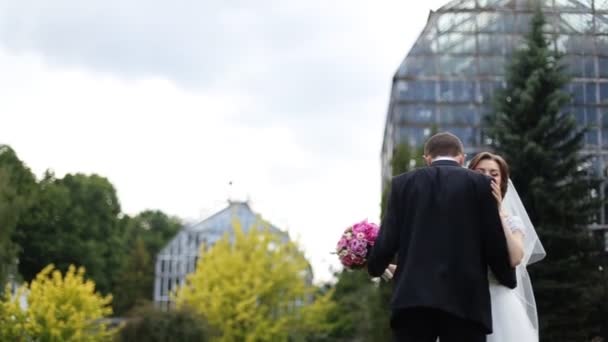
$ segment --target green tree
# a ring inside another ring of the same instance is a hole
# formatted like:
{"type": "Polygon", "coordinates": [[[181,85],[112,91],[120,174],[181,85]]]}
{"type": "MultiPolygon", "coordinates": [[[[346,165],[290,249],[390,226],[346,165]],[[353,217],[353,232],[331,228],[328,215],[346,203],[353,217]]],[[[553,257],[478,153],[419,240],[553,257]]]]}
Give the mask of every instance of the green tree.
{"type": "Polygon", "coordinates": [[[153,291],[155,266],[155,257],[162,248],[176,235],[183,225],[179,219],[171,217],[160,211],[147,210],[132,218],[127,216],[123,217],[121,223],[124,227],[123,245],[125,249],[123,253],[126,257],[117,276],[113,287],[115,296],[114,305],[114,310],[117,315],[124,314],[137,304],[151,300],[153,291]]]}
{"type": "Polygon", "coordinates": [[[14,150],[6,145],[0,145],[0,260],[0,289],[4,289],[4,285],[9,274],[16,276],[16,259],[19,247],[13,240],[13,235],[20,219],[29,207],[35,194],[37,184],[34,175],[30,170],[17,156],[14,150]]]}
{"type": "Polygon", "coordinates": [[[114,287],[114,294],[115,298],[114,305],[115,311],[119,316],[137,305],[149,301],[152,294],[152,286],[154,279],[154,272],[152,259],[147,250],[142,238],[138,237],[126,259],[121,272],[118,274],[117,281],[114,287]]]}
{"type": "Polygon", "coordinates": [[[548,254],[545,260],[530,268],[540,315],[541,339],[547,341],[586,341],[597,329],[592,323],[591,312],[597,299],[599,281],[598,260],[599,247],[591,237],[586,227],[597,214],[599,202],[592,189],[597,188],[597,181],[590,176],[588,159],[578,154],[583,145],[585,129],[579,129],[573,116],[562,111],[571,98],[563,89],[568,81],[560,61],[560,56],[552,50],[541,29],[546,22],[541,11],[537,10],[532,20],[531,29],[526,38],[526,47],[514,53],[506,72],[506,88],[497,92],[493,112],[488,118],[486,130],[496,151],[509,161],[512,177],[548,254]]]}
{"type": "Polygon", "coordinates": [[[51,264],[42,270],[29,285],[21,287],[14,296],[7,292],[0,304],[0,337],[6,337],[13,341],[38,341],[42,342],[69,341],[111,341],[113,336],[116,331],[107,327],[102,320],[111,314],[111,296],[103,296],[96,292],[94,282],[84,278],[85,269],[69,266],[65,276],[51,264]],[[24,311],[19,304],[20,298],[27,298],[28,306],[24,311]]]}
{"type": "Polygon", "coordinates": [[[107,179],[96,175],[89,176],[80,174],[68,175],[61,179],[57,179],[48,171],[39,183],[39,190],[33,203],[20,220],[15,239],[21,247],[19,258],[19,271],[28,282],[49,263],[54,263],[61,271],[66,271],[70,264],[85,266],[102,293],[110,293],[112,282],[124,259],[123,234],[119,219],[120,208],[114,187],[107,179]]]}
{"type": "Polygon", "coordinates": [[[187,279],[187,283],[178,290],[175,296],[177,308],[189,307],[207,319],[211,325],[219,331],[218,341],[285,341],[323,332],[327,327],[327,314],[332,308],[332,301],[327,299],[331,293],[311,302],[311,298],[317,290],[310,282],[311,272],[309,264],[295,243],[285,240],[285,237],[269,231],[263,224],[260,228],[253,228],[244,233],[239,224],[234,224],[234,238],[226,236],[214,244],[209,250],[205,251],[205,246],[201,246],[201,257],[194,272],[187,279]]]}

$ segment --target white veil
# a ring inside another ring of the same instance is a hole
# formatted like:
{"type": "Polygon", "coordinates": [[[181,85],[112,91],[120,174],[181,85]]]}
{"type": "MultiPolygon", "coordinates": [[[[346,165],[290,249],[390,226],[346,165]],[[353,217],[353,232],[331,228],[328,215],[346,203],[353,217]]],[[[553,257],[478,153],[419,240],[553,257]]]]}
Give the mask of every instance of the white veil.
{"type": "Polygon", "coordinates": [[[514,290],[516,294],[524,306],[532,324],[538,332],[539,327],[536,303],[530,278],[526,267],[541,260],[547,255],[541,243],[524,206],[511,180],[509,180],[508,189],[503,200],[502,205],[503,209],[509,214],[520,218],[524,225],[523,229],[524,237],[524,257],[520,265],[516,267],[517,282],[517,286],[514,290]]]}

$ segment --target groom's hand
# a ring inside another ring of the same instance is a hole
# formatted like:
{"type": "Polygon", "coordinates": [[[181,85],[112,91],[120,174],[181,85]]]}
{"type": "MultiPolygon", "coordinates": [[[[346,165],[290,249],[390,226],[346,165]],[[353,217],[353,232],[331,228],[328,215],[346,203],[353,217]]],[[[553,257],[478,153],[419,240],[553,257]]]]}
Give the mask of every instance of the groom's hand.
{"type": "Polygon", "coordinates": [[[383,280],[388,282],[389,281],[392,279],[393,279],[397,266],[398,265],[393,264],[389,264],[389,265],[382,275],[381,277],[383,280]]]}

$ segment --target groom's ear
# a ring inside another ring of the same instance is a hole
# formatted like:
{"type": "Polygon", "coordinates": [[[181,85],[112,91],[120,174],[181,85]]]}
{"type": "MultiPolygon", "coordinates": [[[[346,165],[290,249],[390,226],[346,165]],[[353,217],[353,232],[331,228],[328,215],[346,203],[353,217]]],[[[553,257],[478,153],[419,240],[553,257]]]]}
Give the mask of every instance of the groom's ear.
{"type": "Polygon", "coordinates": [[[433,158],[431,156],[425,155],[423,157],[425,161],[427,166],[430,166],[432,164],[432,160],[433,158]]]}
{"type": "Polygon", "coordinates": [[[457,159],[458,163],[462,166],[464,166],[465,162],[465,155],[463,154],[459,154],[461,155],[458,155],[456,159],[457,159]]]}

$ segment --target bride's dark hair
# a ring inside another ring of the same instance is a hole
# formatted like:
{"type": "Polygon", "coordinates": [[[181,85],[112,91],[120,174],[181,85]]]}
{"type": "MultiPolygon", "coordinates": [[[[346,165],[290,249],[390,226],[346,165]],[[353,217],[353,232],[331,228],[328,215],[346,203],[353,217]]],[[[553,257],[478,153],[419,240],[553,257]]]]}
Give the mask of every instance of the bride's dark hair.
{"type": "Polygon", "coordinates": [[[499,155],[488,152],[481,152],[474,157],[470,162],[468,168],[474,170],[482,160],[493,160],[498,164],[501,176],[501,182],[500,186],[502,195],[504,199],[508,187],[509,173],[509,169],[508,165],[504,159],[499,155]]]}

